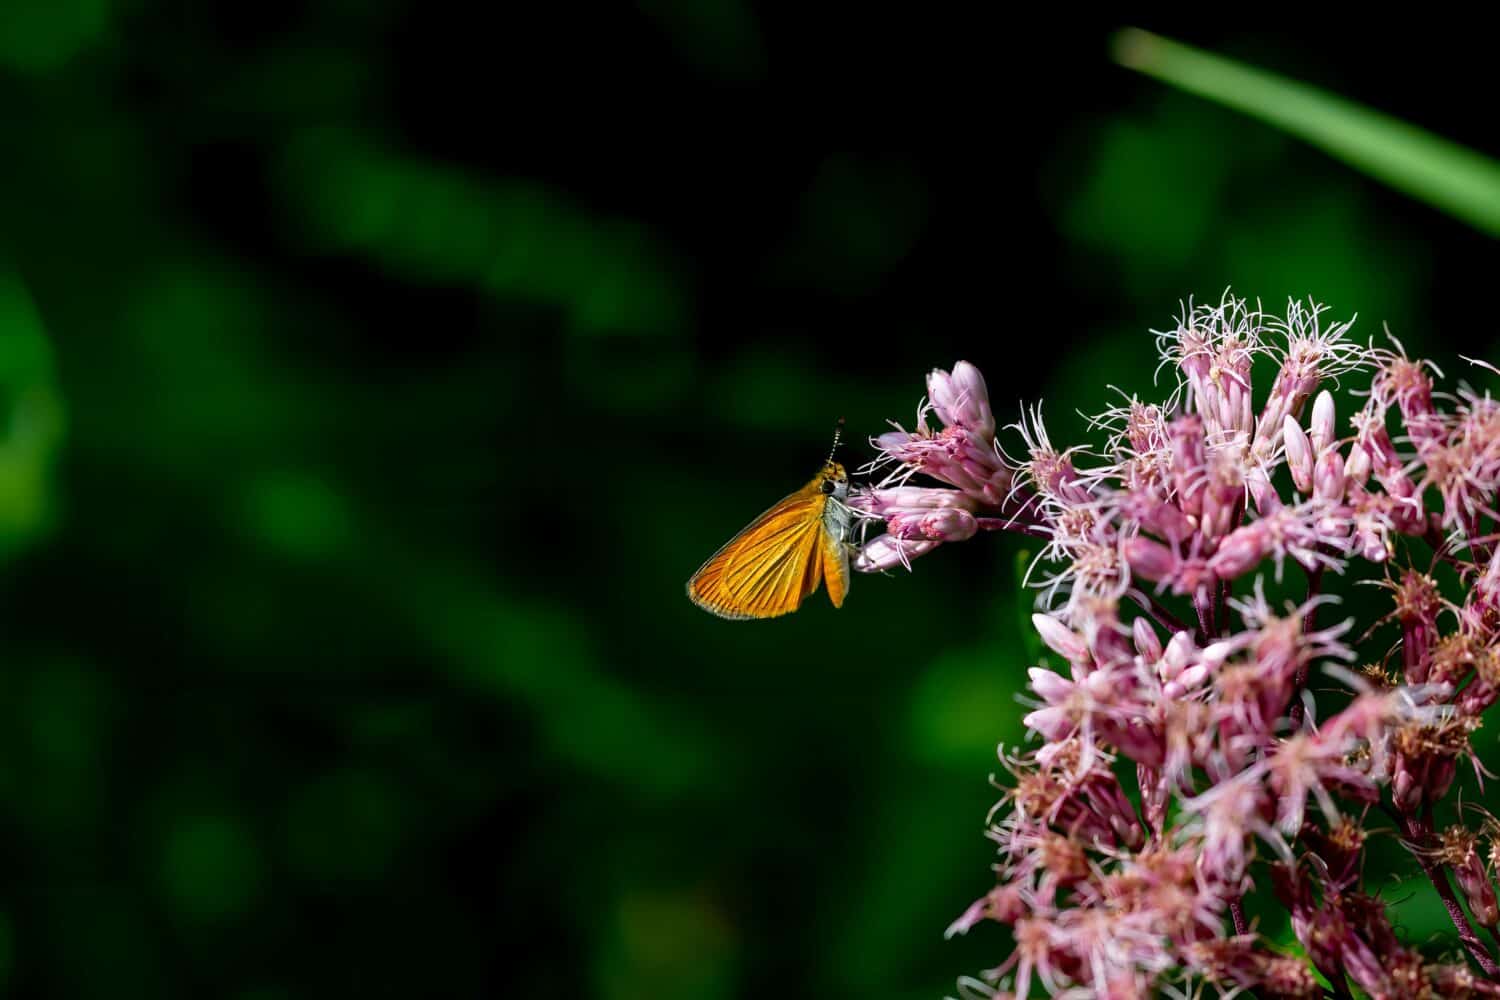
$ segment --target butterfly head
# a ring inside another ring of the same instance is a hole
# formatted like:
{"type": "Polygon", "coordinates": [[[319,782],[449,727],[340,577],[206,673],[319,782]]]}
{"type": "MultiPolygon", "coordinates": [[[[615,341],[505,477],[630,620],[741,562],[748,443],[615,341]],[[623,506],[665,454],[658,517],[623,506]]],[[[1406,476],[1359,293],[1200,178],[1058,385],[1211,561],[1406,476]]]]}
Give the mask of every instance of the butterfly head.
{"type": "Polygon", "coordinates": [[[848,489],[848,475],[843,465],[835,461],[834,457],[842,441],[842,434],[845,423],[844,417],[840,417],[836,423],[832,447],[817,480],[817,488],[822,494],[834,497],[841,501],[847,497],[848,489]]]}
{"type": "Polygon", "coordinates": [[[825,464],[819,475],[818,484],[818,489],[822,494],[835,497],[840,500],[844,500],[847,496],[849,483],[848,475],[843,465],[830,459],[825,464]]]}

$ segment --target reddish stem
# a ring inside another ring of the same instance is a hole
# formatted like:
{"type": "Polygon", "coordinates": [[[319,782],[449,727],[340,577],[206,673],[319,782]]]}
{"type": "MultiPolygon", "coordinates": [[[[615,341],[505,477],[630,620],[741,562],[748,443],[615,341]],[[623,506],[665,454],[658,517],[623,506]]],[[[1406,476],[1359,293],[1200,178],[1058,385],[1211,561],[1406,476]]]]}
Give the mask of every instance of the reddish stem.
{"type": "Polygon", "coordinates": [[[1154,597],[1140,590],[1133,589],[1128,592],[1128,596],[1134,601],[1171,635],[1188,630],[1188,626],[1178,618],[1154,597]]]}
{"type": "Polygon", "coordinates": [[[1240,898],[1234,898],[1229,901],[1229,906],[1235,929],[1236,935],[1244,935],[1248,933],[1248,925],[1243,910],[1242,904],[1240,898]]]}
{"type": "Polygon", "coordinates": [[[1433,861],[1427,848],[1431,840],[1430,824],[1410,816],[1400,816],[1403,830],[1409,841],[1408,848],[1430,880],[1445,906],[1464,946],[1489,979],[1500,980],[1500,968],[1479,939],[1449,883],[1445,867],[1433,861]]]}
{"type": "Polygon", "coordinates": [[[1199,625],[1197,642],[1200,647],[1207,645],[1214,634],[1211,615],[1211,606],[1212,600],[1206,588],[1200,588],[1195,594],[1193,602],[1199,625]]]}
{"type": "Polygon", "coordinates": [[[1227,637],[1230,632],[1229,607],[1228,603],[1231,595],[1231,582],[1221,578],[1218,589],[1216,618],[1220,637],[1227,637]]]}
{"type": "Polygon", "coordinates": [[[1045,529],[1025,522],[1013,520],[1005,517],[982,517],[975,518],[979,530],[992,531],[1006,531],[1049,540],[1053,535],[1045,529]]]}

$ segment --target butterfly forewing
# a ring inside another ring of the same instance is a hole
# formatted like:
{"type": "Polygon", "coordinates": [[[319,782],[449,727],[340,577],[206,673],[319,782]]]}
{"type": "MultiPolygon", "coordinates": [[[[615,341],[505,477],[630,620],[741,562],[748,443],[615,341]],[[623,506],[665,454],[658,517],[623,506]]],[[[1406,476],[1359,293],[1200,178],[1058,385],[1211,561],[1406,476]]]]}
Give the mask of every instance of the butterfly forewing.
{"type": "Polygon", "coordinates": [[[732,619],[769,618],[792,612],[820,585],[827,563],[823,517],[826,499],[814,484],[783,499],[723,546],[689,579],[687,591],[694,603],[719,616],[732,619]]]}

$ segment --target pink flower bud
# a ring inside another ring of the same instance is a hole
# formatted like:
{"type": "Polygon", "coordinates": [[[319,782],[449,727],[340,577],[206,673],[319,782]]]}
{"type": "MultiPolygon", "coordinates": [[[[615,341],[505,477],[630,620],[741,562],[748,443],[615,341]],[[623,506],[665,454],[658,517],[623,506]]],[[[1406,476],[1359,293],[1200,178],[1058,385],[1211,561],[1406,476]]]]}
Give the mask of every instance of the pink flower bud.
{"type": "Polygon", "coordinates": [[[880,572],[900,566],[909,568],[912,559],[931,551],[939,545],[939,541],[923,539],[915,540],[899,539],[889,534],[883,534],[863,546],[851,563],[852,568],[859,572],[880,572]]]}
{"type": "Polygon", "coordinates": [[[1395,956],[1388,956],[1384,963],[1370,945],[1351,930],[1342,941],[1341,959],[1346,975],[1369,996],[1382,997],[1393,996],[1391,977],[1387,967],[1395,956]]]}
{"type": "Polygon", "coordinates": [[[1142,617],[1136,619],[1132,625],[1133,640],[1138,654],[1146,661],[1153,662],[1160,660],[1163,655],[1163,646],[1154,628],[1146,618],[1142,617]]]}
{"type": "Polygon", "coordinates": [[[912,486],[901,486],[892,488],[879,488],[862,491],[852,496],[849,502],[851,506],[875,515],[886,516],[902,513],[917,513],[938,509],[956,507],[972,511],[977,505],[974,498],[965,493],[953,489],[912,486]]]}
{"type": "Polygon", "coordinates": [[[1344,479],[1353,486],[1364,486],[1366,480],[1370,480],[1370,453],[1357,444],[1349,449],[1349,462],[1344,463],[1344,479]]]}
{"type": "Polygon", "coordinates": [[[1408,815],[1414,815],[1421,804],[1423,788],[1423,776],[1418,769],[1420,765],[1404,754],[1398,754],[1391,782],[1393,803],[1398,812],[1408,815]]]}
{"type": "Polygon", "coordinates": [[[1172,699],[1180,699],[1188,696],[1205,681],[1211,672],[1211,666],[1207,663],[1199,663],[1188,667],[1184,670],[1174,679],[1163,685],[1162,691],[1165,698],[1172,699]]]}
{"type": "Polygon", "coordinates": [[[923,516],[921,524],[924,537],[950,542],[967,540],[975,535],[978,529],[975,516],[965,509],[954,508],[931,511],[923,516]]]}
{"type": "Polygon", "coordinates": [[[896,430],[883,433],[873,438],[873,443],[879,451],[890,454],[898,459],[904,457],[905,452],[912,439],[913,435],[905,431],[896,430]]]}
{"type": "Polygon", "coordinates": [[[1315,454],[1320,454],[1326,450],[1335,439],[1336,431],[1335,402],[1331,394],[1325,389],[1316,397],[1311,418],[1310,441],[1315,454]]]}
{"type": "Polygon", "coordinates": [[[1220,579],[1233,580],[1247,573],[1264,559],[1269,551],[1265,531],[1260,527],[1265,521],[1259,521],[1237,529],[1225,538],[1209,562],[1210,568],[1220,579]]]}
{"type": "Polygon", "coordinates": [[[1216,395],[1219,429],[1226,431],[1247,430],[1249,426],[1249,416],[1244,405],[1248,398],[1241,393],[1239,386],[1231,382],[1225,390],[1210,384],[1210,399],[1206,400],[1205,411],[1213,406],[1216,395]]]}
{"type": "Polygon", "coordinates": [[[1337,450],[1331,448],[1322,452],[1317,461],[1314,477],[1314,491],[1317,498],[1335,502],[1343,499],[1345,488],[1345,476],[1344,463],[1337,450]]]}
{"type": "Polygon", "coordinates": [[[1245,481],[1256,510],[1263,516],[1269,516],[1284,505],[1275,490],[1264,467],[1257,465],[1246,470],[1245,481]]]}
{"type": "Polygon", "coordinates": [[[1475,848],[1476,837],[1461,827],[1453,827],[1443,833],[1444,861],[1451,865],[1456,879],[1476,922],[1481,926],[1493,929],[1500,925],[1500,904],[1483,862],[1475,848]]]}
{"type": "Polygon", "coordinates": [[[1177,567],[1178,559],[1174,552],[1162,544],[1143,537],[1138,536],[1126,542],[1124,552],[1126,560],[1133,573],[1147,580],[1156,581],[1164,580],[1171,576],[1177,567]]]}
{"type": "Polygon", "coordinates": [[[1175,542],[1190,538],[1196,530],[1194,523],[1173,503],[1144,494],[1127,499],[1127,508],[1130,516],[1136,520],[1144,530],[1159,537],[1175,542]]]}
{"type": "Polygon", "coordinates": [[[1065,701],[1075,688],[1075,684],[1055,673],[1038,667],[1028,668],[1028,673],[1033,691],[1051,706],[1065,701]]]}
{"type": "Polygon", "coordinates": [[[1217,462],[1209,484],[1204,491],[1199,530],[1205,539],[1216,539],[1228,533],[1232,526],[1235,514],[1243,505],[1245,489],[1243,471],[1238,462],[1222,461],[1217,462]]]}
{"type": "Polygon", "coordinates": [[[1367,561],[1378,563],[1385,562],[1393,553],[1388,533],[1379,525],[1370,523],[1368,524],[1357,524],[1354,540],[1354,551],[1367,561]]]}
{"type": "Polygon", "coordinates": [[[1090,658],[1087,643],[1060,621],[1052,616],[1038,613],[1032,615],[1032,622],[1042,640],[1050,649],[1074,663],[1087,663],[1090,658]]]}
{"type": "Polygon", "coordinates": [[[962,541],[972,537],[977,531],[977,522],[973,514],[961,508],[950,507],[939,509],[892,515],[887,523],[890,534],[901,539],[929,539],[937,541],[962,541]]]}
{"type": "Polygon", "coordinates": [[[1163,652],[1163,675],[1169,679],[1174,678],[1192,663],[1198,653],[1191,634],[1186,631],[1179,631],[1172,636],[1163,652]]]}
{"type": "Polygon", "coordinates": [[[1311,494],[1314,469],[1313,451],[1307,436],[1295,419],[1289,415],[1284,420],[1283,430],[1287,463],[1295,487],[1302,494],[1311,494]]]}
{"type": "Polygon", "coordinates": [[[1185,514],[1195,516],[1201,512],[1201,499],[1207,478],[1205,449],[1202,423],[1197,417],[1184,416],[1173,420],[1169,427],[1172,451],[1172,474],[1178,502],[1185,514]]]}
{"type": "Polygon", "coordinates": [[[1410,497],[1417,492],[1410,479],[1383,423],[1384,410],[1362,416],[1358,443],[1369,456],[1373,473],[1378,482],[1392,495],[1398,497],[1410,497]]]}
{"type": "Polygon", "coordinates": [[[1069,712],[1059,707],[1048,707],[1028,713],[1023,719],[1023,724],[1030,729],[1035,730],[1045,739],[1051,741],[1059,741],[1070,737],[1077,727],[1069,712]]]}
{"type": "Polygon", "coordinates": [[[1216,666],[1220,665],[1237,652],[1244,646],[1244,641],[1237,639],[1229,639],[1210,643],[1200,651],[1199,658],[1203,661],[1216,666]]]}
{"type": "Polygon", "coordinates": [[[929,398],[939,418],[945,425],[975,431],[986,437],[994,436],[995,424],[984,379],[976,367],[965,361],[958,361],[951,374],[938,368],[930,373],[927,381],[929,398]]]}

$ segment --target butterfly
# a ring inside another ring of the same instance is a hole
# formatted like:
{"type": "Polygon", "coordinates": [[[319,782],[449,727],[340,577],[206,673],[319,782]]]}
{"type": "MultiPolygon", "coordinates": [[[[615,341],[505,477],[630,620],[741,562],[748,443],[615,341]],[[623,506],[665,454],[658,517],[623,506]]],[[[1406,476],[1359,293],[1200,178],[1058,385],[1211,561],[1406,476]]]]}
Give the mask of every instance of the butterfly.
{"type": "Polygon", "coordinates": [[[687,582],[687,596],[698,606],[720,617],[737,620],[777,617],[795,611],[825,580],[832,605],[841,607],[848,589],[849,575],[848,543],[853,513],[846,503],[850,482],[844,467],[832,458],[840,443],[843,419],[836,428],[833,447],[821,470],[806,486],[781,500],[731,539],[702,565],[687,582]]]}

